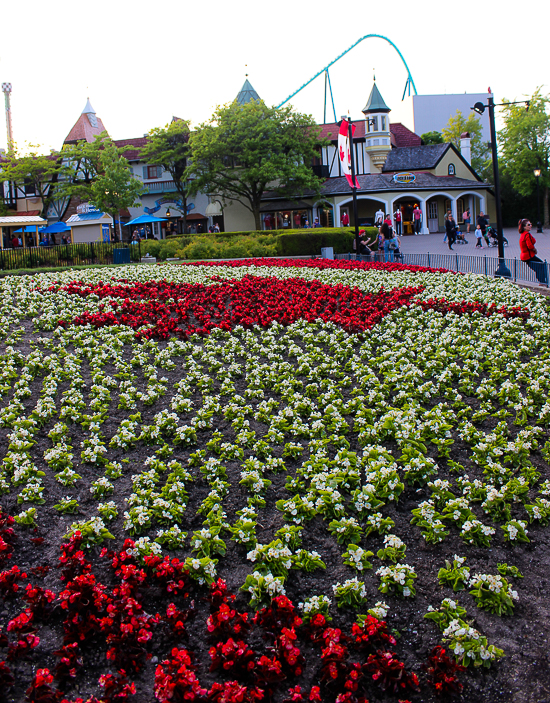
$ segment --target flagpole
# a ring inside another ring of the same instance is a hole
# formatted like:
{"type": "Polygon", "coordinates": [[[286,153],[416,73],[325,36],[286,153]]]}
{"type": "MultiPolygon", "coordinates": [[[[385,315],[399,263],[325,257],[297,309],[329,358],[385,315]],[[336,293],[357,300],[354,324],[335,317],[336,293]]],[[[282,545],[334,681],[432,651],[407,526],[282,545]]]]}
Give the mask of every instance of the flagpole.
{"type": "Polygon", "coordinates": [[[359,234],[358,221],[357,198],[356,178],[355,171],[355,164],[353,142],[352,125],[351,118],[348,117],[348,135],[351,158],[351,170],[353,197],[353,211],[355,231],[356,258],[359,256],[359,234]]]}

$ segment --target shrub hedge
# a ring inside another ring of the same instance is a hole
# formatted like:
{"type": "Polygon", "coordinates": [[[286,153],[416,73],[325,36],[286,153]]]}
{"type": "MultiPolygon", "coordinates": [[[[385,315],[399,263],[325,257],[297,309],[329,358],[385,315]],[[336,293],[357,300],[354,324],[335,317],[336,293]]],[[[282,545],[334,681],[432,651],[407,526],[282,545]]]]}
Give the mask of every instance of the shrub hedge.
{"type": "MultiPolygon", "coordinates": [[[[353,250],[354,229],[349,228],[320,228],[305,230],[283,230],[235,232],[172,236],[165,240],[148,240],[141,243],[142,254],[148,253],[160,260],[176,257],[184,259],[215,259],[281,256],[320,255],[322,247],[332,247],[335,253],[345,253],[353,250]]],[[[371,248],[377,248],[377,227],[364,228],[366,237],[371,248]]]]}

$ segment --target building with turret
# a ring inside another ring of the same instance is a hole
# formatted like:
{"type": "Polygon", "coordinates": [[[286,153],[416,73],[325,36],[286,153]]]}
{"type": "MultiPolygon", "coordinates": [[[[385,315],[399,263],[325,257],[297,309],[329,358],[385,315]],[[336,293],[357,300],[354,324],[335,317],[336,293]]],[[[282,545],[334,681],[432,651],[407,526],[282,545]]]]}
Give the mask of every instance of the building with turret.
{"type": "MultiPolygon", "coordinates": [[[[491,221],[495,220],[494,196],[491,185],[483,182],[471,165],[468,135],[463,135],[460,152],[451,143],[424,145],[420,137],[404,125],[390,122],[391,111],[374,80],[360,119],[354,121],[355,129],[353,148],[358,184],[358,222],[360,226],[372,225],[379,210],[392,215],[399,211],[403,222],[403,234],[413,234],[412,213],[416,209],[422,212],[420,233],[444,231],[445,212],[452,211],[458,224],[462,224],[464,211],[469,210],[474,221],[481,210],[487,213],[491,221]]],[[[322,226],[339,226],[346,212],[353,226],[352,191],[341,169],[337,146],[340,123],[319,124],[320,134],[329,144],[322,148],[311,169],[323,179],[320,197],[308,192],[296,193],[293,198],[283,198],[273,190],[264,194],[261,210],[262,227],[266,229],[293,229],[311,225],[317,218],[322,226]]],[[[173,178],[160,166],[146,163],[139,153],[148,140],[146,136],[114,141],[118,147],[122,147],[132,173],[144,183],[141,204],[123,213],[122,222],[147,214],[167,219],[167,223],[151,225],[150,235],[161,238],[170,232],[182,232],[181,207],[173,178]]],[[[248,231],[254,229],[254,218],[246,206],[238,202],[226,203],[216,195],[198,194],[187,203],[187,223],[192,232],[207,232],[209,225],[218,224],[222,231],[248,231]]],[[[82,204],[77,198],[55,200],[46,214],[40,212],[39,201],[28,188],[19,188],[11,196],[14,211],[46,216],[50,223],[86,215],[77,211],[82,204]]],[[[63,142],[67,146],[83,140],[90,142],[107,129],[87,99],[86,106],[63,142]]],[[[241,105],[261,98],[247,78],[234,100],[241,105]]],[[[4,184],[5,195],[11,193],[10,184],[4,184]]]]}
{"type": "MultiPolygon", "coordinates": [[[[361,118],[355,121],[354,159],[359,187],[357,195],[359,226],[374,225],[376,211],[382,211],[393,216],[398,210],[401,214],[404,234],[413,234],[413,210],[418,207],[422,213],[420,233],[444,231],[445,215],[450,209],[459,225],[463,223],[463,213],[469,209],[474,220],[481,210],[494,222],[496,218],[492,186],[484,182],[470,165],[469,138],[463,138],[463,154],[452,143],[424,145],[420,137],[402,124],[390,122],[390,109],[385,102],[375,80],[361,118]]],[[[266,194],[262,208],[265,223],[287,226],[305,221],[311,222],[318,218],[322,226],[340,225],[345,212],[353,226],[352,191],[341,169],[338,153],[338,134],[341,123],[319,124],[322,137],[330,141],[329,145],[322,148],[319,161],[313,168],[325,179],[321,189],[321,198],[313,199],[303,192],[293,201],[280,199],[274,192],[266,194]]],[[[248,223],[239,229],[250,228],[248,223]]]]}

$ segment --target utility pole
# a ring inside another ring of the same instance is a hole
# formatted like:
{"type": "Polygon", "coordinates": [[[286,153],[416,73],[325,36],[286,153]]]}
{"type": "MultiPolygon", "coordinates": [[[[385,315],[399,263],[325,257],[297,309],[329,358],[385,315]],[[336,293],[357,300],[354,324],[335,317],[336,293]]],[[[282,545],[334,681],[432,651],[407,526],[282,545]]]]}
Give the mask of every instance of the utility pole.
{"type": "Polygon", "coordinates": [[[351,159],[351,171],[353,199],[353,210],[355,233],[355,237],[356,257],[359,257],[359,233],[358,220],[357,197],[357,193],[355,169],[355,164],[353,140],[352,127],[352,123],[350,118],[348,118],[348,134],[351,159]]]}

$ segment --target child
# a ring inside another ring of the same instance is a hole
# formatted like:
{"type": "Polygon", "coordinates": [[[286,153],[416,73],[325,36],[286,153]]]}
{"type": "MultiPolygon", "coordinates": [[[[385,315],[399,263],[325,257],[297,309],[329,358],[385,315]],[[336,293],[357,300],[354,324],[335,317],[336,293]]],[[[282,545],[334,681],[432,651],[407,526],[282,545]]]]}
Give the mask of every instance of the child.
{"type": "Polygon", "coordinates": [[[476,248],[482,248],[482,232],[479,222],[476,227],[475,233],[476,239],[476,248]]]}

